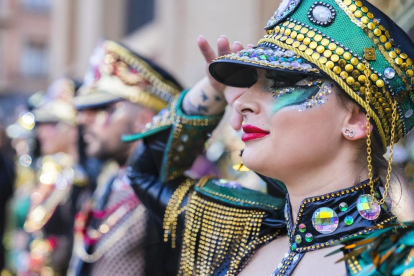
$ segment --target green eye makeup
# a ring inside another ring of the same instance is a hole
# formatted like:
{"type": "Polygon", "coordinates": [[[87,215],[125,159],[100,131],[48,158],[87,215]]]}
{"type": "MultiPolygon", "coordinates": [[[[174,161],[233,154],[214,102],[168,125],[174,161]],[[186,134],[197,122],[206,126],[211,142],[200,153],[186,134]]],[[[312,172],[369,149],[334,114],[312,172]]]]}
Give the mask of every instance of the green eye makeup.
{"type": "Polygon", "coordinates": [[[321,79],[314,79],[308,78],[298,82],[293,86],[277,88],[269,87],[269,91],[272,92],[275,101],[272,107],[272,112],[274,113],[278,112],[281,108],[292,106],[295,110],[302,111],[324,104],[328,95],[332,93],[332,90],[334,86],[332,82],[328,81],[324,81],[321,79]]]}

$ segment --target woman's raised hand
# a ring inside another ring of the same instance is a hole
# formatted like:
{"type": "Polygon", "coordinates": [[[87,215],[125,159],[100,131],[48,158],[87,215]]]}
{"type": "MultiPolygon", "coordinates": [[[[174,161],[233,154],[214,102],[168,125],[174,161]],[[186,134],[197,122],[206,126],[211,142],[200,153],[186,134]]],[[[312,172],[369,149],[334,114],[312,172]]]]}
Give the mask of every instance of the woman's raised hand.
{"type": "Polygon", "coordinates": [[[203,36],[199,36],[198,40],[198,44],[200,51],[204,57],[206,63],[205,68],[206,72],[206,76],[207,76],[211,86],[219,93],[224,93],[225,85],[218,82],[210,75],[209,70],[209,66],[213,60],[220,56],[228,54],[239,51],[243,49],[243,47],[241,43],[237,41],[230,47],[230,44],[228,39],[225,35],[221,35],[217,41],[217,50],[218,54],[216,55],[215,51],[212,48],[207,41],[203,36]]]}
{"type": "Polygon", "coordinates": [[[213,60],[219,56],[228,54],[242,50],[243,48],[242,44],[237,41],[231,46],[228,39],[225,35],[221,35],[217,41],[217,54],[212,48],[203,36],[199,36],[197,43],[206,63],[205,65],[206,77],[197,83],[188,93],[184,99],[183,106],[184,111],[189,115],[212,115],[222,113],[224,110],[227,102],[232,103],[241,90],[236,88],[228,88],[224,85],[216,81],[210,74],[208,69],[213,60]]]}

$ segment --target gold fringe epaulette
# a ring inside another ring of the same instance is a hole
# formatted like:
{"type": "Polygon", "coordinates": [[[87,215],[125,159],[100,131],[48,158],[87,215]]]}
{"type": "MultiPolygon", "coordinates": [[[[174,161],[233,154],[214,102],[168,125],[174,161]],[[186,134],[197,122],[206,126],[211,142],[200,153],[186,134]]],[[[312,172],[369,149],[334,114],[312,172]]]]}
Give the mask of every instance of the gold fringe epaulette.
{"type": "MultiPolygon", "coordinates": [[[[216,202],[209,198],[204,197],[196,191],[191,192],[194,182],[187,179],[176,191],[168,204],[164,221],[165,239],[171,234],[173,246],[175,246],[175,230],[177,226],[177,220],[179,215],[186,209],[185,223],[185,227],[182,244],[181,258],[178,275],[212,275],[217,268],[223,269],[227,271],[226,275],[235,275],[242,269],[246,262],[258,246],[277,237],[280,232],[259,236],[261,226],[265,213],[263,210],[228,206],[221,202],[216,202]],[[184,207],[181,206],[186,193],[190,193],[188,204],[184,207]],[[224,263],[229,259],[229,263],[224,263]]],[[[197,186],[203,186],[210,179],[206,177],[197,182],[197,186]]]]}

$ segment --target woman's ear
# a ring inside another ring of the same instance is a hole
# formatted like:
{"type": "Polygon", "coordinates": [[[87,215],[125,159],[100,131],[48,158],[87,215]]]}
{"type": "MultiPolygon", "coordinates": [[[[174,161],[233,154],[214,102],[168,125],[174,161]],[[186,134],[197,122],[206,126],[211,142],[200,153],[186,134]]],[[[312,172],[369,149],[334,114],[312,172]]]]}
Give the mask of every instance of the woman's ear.
{"type": "MultiPolygon", "coordinates": [[[[355,103],[350,103],[348,106],[349,114],[345,118],[342,128],[342,133],[345,138],[349,140],[360,140],[366,138],[366,133],[367,129],[366,124],[367,122],[366,115],[355,103]]],[[[370,131],[374,130],[372,124],[370,126],[370,131]]]]}

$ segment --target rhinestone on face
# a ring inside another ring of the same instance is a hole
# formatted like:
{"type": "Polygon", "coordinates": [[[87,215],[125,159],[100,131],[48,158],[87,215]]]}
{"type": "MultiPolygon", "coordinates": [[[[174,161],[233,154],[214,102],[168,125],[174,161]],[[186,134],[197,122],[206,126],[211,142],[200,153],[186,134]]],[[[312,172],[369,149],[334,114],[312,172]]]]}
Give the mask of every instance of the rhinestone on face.
{"type": "Polygon", "coordinates": [[[306,227],[303,223],[299,225],[299,230],[302,234],[303,233],[306,231],[306,227]]]}
{"type": "Polygon", "coordinates": [[[300,235],[296,235],[295,237],[295,241],[298,245],[299,244],[302,242],[302,237],[300,235]]]}
{"type": "Polygon", "coordinates": [[[405,116],[406,118],[410,118],[413,114],[414,113],[412,109],[410,109],[406,111],[405,116]]]}
{"type": "Polygon", "coordinates": [[[313,213],[312,220],[313,227],[319,232],[323,234],[328,234],[333,232],[337,229],[339,221],[339,219],[335,211],[330,208],[324,207],[318,209],[313,213]]]}
{"type": "Polygon", "coordinates": [[[344,220],[345,224],[348,225],[348,226],[353,224],[354,220],[351,216],[346,216],[344,220]]]}
{"type": "Polygon", "coordinates": [[[308,242],[312,242],[313,240],[313,235],[311,233],[307,233],[305,236],[305,240],[308,242]]]}
{"type": "Polygon", "coordinates": [[[339,209],[344,212],[345,211],[349,210],[348,209],[348,204],[344,202],[341,202],[339,205],[339,209]]]}
{"type": "Polygon", "coordinates": [[[394,78],[396,73],[394,69],[389,67],[390,68],[386,68],[384,71],[384,76],[388,79],[392,79],[394,78]]]}
{"type": "Polygon", "coordinates": [[[380,208],[379,206],[374,200],[370,194],[363,194],[358,198],[357,203],[357,208],[360,215],[364,218],[368,220],[374,220],[379,217],[380,212],[380,208]]]}

